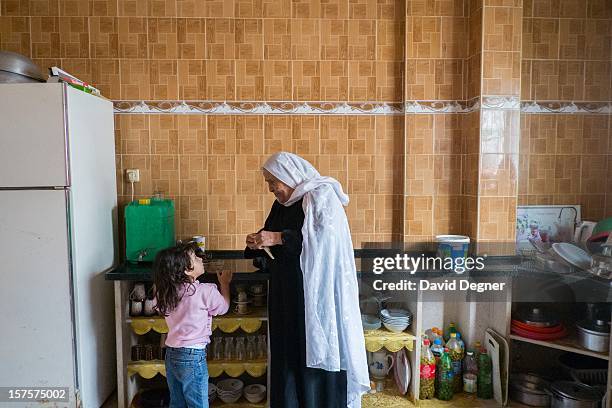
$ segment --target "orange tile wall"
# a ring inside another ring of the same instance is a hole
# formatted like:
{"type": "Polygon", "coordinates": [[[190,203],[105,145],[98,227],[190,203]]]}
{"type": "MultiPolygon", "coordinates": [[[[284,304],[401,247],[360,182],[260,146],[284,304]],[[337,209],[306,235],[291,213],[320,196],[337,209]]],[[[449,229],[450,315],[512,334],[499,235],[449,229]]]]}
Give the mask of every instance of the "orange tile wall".
{"type": "MultiPolygon", "coordinates": [[[[557,2],[533,0],[524,3],[523,12],[522,75],[521,100],[577,102],[612,102],[612,3],[604,0],[592,0],[586,1],[564,0],[557,2]]],[[[560,204],[581,204],[583,219],[596,220],[612,215],[612,185],[609,181],[612,170],[612,131],[610,115],[566,114],[521,114],[519,204],[531,205],[560,204]]]]}
{"type": "MultiPolygon", "coordinates": [[[[484,95],[515,95],[524,100],[610,100],[611,5],[605,0],[562,0],[557,8],[542,0],[250,0],[89,0],[0,0],[0,47],[26,54],[42,67],[57,65],[100,88],[105,96],[113,100],[359,101],[467,100],[484,95]]],[[[347,210],[356,248],[369,241],[430,239],[438,233],[461,233],[485,240],[507,240],[513,236],[515,204],[581,202],[586,219],[612,214],[612,182],[600,174],[612,174],[610,118],[593,115],[531,115],[491,112],[494,123],[479,110],[466,114],[424,114],[357,116],[115,115],[119,199],[123,205],[130,198],[130,185],[122,181],[125,168],[140,168],[142,181],[134,187],[137,198],[160,190],[176,200],[178,236],[185,238],[195,234],[208,235],[210,248],[241,249],[244,235],[260,227],[272,202],[258,171],[268,154],[283,149],[304,155],[323,173],[338,178],[352,198],[347,210]],[[500,143],[517,139],[520,130],[520,145],[500,143]]]]}
{"type": "MultiPolygon", "coordinates": [[[[348,101],[372,101],[403,102],[405,3],[394,0],[331,0],[326,2],[294,0],[105,0],[78,1],[56,0],[1,0],[0,5],[0,47],[27,55],[44,68],[55,64],[98,87],[108,99],[121,100],[348,101]]],[[[352,199],[347,211],[356,247],[365,242],[401,239],[402,199],[404,116],[307,116],[115,115],[118,188],[121,205],[130,199],[130,185],[122,180],[125,168],[140,168],[142,182],[135,184],[135,197],[149,196],[158,189],[176,200],[178,235],[183,238],[198,234],[208,235],[210,249],[242,249],[245,235],[260,228],[272,203],[259,170],[267,155],[280,150],[292,151],[310,160],[322,173],[338,178],[352,199]]]]}

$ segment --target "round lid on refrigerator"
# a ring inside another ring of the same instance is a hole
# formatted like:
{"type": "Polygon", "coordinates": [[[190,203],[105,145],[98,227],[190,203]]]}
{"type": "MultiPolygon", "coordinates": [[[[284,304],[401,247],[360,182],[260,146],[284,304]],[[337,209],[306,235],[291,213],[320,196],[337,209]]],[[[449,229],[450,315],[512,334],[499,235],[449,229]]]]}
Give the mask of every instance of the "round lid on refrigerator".
{"type": "Polygon", "coordinates": [[[38,66],[29,58],[20,54],[4,50],[0,50],[0,74],[2,74],[2,82],[8,83],[29,82],[45,82],[46,78],[43,74],[38,66]]]}

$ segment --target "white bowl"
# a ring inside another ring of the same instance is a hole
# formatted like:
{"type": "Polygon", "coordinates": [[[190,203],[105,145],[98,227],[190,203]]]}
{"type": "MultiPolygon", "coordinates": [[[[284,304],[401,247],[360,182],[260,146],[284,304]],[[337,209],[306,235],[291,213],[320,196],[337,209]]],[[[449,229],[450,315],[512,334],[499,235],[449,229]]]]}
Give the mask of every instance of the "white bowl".
{"type": "Polygon", "coordinates": [[[412,314],[408,311],[401,309],[384,309],[380,311],[381,318],[386,319],[393,319],[410,318],[412,314]]]}
{"type": "Polygon", "coordinates": [[[375,330],[380,328],[381,326],[381,320],[377,317],[372,315],[368,315],[362,314],[361,316],[363,329],[366,330],[375,330]]]}
{"type": "Polygon", "coordinates": [[[237,379],[225,379],[217,382],[216,386],[217,390],[217,394],[221,395],[222,394],[232,393],[232,394],[237,392],[241,393],[243,388],[244,388],[244,384],[241,380],[237,379]]]}
{"type": "Polygon", "coordinates": [[[253,384],[244,388],[243,392],[244,396],[248,401],[252,403],[256,403],[260,402],[265,398],[266,394],[266,387],[260,384],[253,384]]]}
{"type": "Polygon", "coordinates": [[[391,323],[383,322],[383,325],[390,331],[396,333],[403,332],[408,326],[408,324],[407,323],[402,325],[391,323]]]}
{"type": "Polygon", "coordinates": [[[234,403],[238,401],[240,399],[241,395],[242,394],[239,394],[235,396],[230,396],[218,394],[218,397],[225,403],[234,403]]]}

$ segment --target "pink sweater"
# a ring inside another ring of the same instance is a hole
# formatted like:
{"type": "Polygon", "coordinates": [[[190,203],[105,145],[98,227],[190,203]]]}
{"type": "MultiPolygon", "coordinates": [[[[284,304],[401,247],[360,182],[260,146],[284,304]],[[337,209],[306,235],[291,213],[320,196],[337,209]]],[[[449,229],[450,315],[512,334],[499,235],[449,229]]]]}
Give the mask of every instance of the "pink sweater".
{"type": "Polygon", "coordinates": [[[194,282],[195,291],[186,284],[185,287],[187,291],[175,309],[165,319],[169,330],[165,344],[168,346],[177,348],[210,343],[212,316],[224,314],[228,311],[229,305],[218,290],[216,284],[208,284],[197,282],[194,282]]]}

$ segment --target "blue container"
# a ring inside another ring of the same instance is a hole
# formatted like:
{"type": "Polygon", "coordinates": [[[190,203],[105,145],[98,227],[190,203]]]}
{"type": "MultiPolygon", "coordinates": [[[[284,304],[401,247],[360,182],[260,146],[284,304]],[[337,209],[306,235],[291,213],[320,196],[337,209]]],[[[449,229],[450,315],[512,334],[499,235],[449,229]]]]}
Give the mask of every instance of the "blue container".
{"type": "Polygon", "coordinates": [[[437,256],[443,258],[451,258],[454,260],[458,258],[467,258],[469,249],[470,238],[466,236],[456,235],[439,235],[435,237],[438,244],[437,252],[437,256]]]}

